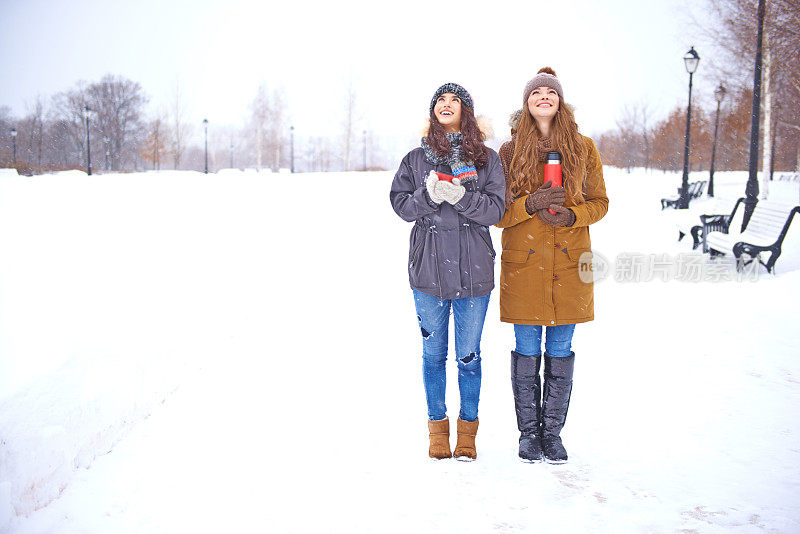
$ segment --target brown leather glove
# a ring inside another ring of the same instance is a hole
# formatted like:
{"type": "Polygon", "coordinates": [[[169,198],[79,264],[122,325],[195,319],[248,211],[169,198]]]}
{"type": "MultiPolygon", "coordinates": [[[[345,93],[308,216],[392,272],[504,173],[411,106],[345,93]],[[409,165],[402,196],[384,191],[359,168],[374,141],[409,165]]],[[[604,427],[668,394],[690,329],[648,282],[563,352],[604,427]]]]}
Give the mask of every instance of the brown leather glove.
{"type": "Polygon", "coordinates": [[[540,187],[526,198],[525,206],[528,214],[532,215],[542,209],[547,208],[553,204],[562,205],[566,198],[564,188],[559,186],[552,186],[551,181],[548,181],[540,187]]]}
{"type": "Polygon", "coordinates": [[[537,210],[536,214],[543,222],[551,226],[559,226],[570,227],[576,222],[576,215],[568,208],[554,204],[548,207],[558,213],[552,215],[547,208],[537,210]]]}

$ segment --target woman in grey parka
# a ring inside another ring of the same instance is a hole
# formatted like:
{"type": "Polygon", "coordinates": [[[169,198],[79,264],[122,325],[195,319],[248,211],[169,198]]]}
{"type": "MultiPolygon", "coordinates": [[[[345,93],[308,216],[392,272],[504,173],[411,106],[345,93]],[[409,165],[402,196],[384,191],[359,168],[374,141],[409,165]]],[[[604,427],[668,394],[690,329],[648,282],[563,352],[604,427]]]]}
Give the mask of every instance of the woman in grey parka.
{"type": "Polygon", "coordinates": [[[423,382],[426,394],[430,438],[429,457],[450,458],[449,427],[445,403],[446,363],[450,308],[454,316],[456,355],[461,403],[457,429],[458,438],[453,457],[464,460],[476,459],[475,441],[478,425],[478,407],[481,377],[480,338],[494,280],[494,252],[488,227],[500,221],[504,212],[505,180],[499,156],[486,146],[474,115],[472,98],[462,85],[447,83],[438,88],[430,103],[430,127],[420,146],[407,154],[402,161],[392,183],[390,198],[394,210],[403,220],[415,223],[411,232],[408,268],[423,344],[423,382]]]}

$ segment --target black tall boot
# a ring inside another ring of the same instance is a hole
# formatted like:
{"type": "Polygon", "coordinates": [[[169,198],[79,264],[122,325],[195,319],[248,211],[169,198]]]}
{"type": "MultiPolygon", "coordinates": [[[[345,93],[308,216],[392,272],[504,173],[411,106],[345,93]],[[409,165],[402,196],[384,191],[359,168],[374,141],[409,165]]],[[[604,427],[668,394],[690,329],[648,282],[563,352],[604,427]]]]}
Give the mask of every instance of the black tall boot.
{"type": "Polygon", "coordinates": [[[544,378],[542,410],[542,446],[545,460],[550,463],[564,463],[569,458],[560,438],[560,433],[565,423],[571,394],[574,364],[574,352],[568,357],[553,357],[545,353],[544,378]]]}
{"type": "Polygon", "coordinates": [[[538,462],[542,460],[542,451],[540,426],[541,412],[541,389],[539,373],[541,361],[541,355],[527,356],[511,351],[511,377],[518,427],[521,434],[519,441],[519,458],[529,462],[538,462]]]}

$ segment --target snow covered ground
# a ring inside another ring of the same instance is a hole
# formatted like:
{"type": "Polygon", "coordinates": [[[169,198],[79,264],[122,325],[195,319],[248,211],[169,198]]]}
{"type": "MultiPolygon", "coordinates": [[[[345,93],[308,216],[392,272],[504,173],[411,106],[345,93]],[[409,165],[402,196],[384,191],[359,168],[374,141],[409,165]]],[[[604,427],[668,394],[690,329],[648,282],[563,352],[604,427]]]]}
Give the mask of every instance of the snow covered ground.
{"type": "MultiPolygon", "coordinates": [[[[274,175],[223,171],[215,175],[173,172],[86,176],[78,171],[30,178],[0,175],[0,533],[283,532],[789,532],[800,532],[800,376],[797,298],[800,293],[800,225],[789,237],[775,275],[739,278],[727,262],[708,263],[674,228],[687,212],[660,211],[660,198],[675,192],[680,175],[605,169],[611,212],[592,229],[593,249],[608,265],[608,277],[595,285],[596,320],[575,330],[576,383],[564,436],[571,462],[561,466],[520,464],[508,370],[513,328],[499,322],[495,291],[482,341],[483,382],[477,462],[429,461],[418,330],[405,267],[410,226],[394,215],[387,200],[392,173],[274,175]]],[[[723,205],[743,194],[745,173],[717,173],[717,193],[723,205]]],[[[798,199],[798,183],[774,182],[769,198],[798,199]]],[[[455,364],[450,361],[448,397],[451,417],[458,415],[455,364]]],[[[712,201],[693,201],[692,214],[703,213],[712,201]]]]}

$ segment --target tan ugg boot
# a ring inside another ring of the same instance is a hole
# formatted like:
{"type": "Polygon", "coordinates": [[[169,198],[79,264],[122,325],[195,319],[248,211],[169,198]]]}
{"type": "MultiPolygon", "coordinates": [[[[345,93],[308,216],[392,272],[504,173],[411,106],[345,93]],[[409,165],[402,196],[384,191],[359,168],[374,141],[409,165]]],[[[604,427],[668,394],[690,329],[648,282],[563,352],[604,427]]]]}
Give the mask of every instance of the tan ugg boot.
{"type": "Polygon", "coordinates": [[[454,452],[454,456],[457,460],[466,461],[471,461],[476,459],[477,455],[475,443],[475,439],[477,432],[479,423],[477,419],[472,422],[464,421],[459,418],[457,421],[457,444],[454,452]]]}
{"type": "Polygon", "coordinates": [[[437,421],[428,421],[429,435],[430,439],[429,454],[431,458],[439,459],[450,458],[452,457],[449,440],[449,419],[447,418],[437,421]]]}

